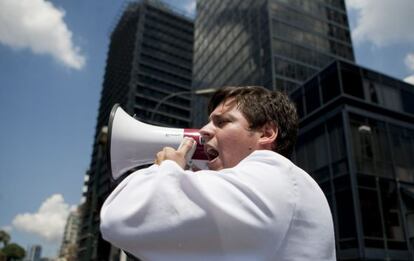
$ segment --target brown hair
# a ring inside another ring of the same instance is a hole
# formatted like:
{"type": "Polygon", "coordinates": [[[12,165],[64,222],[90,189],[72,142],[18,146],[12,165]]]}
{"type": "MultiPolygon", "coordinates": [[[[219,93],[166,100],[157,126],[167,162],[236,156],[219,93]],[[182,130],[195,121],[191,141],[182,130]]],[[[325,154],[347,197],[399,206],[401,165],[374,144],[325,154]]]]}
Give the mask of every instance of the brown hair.
{"type": "Polygon", "coordinates": [[[286,157],[290,157],[296,141],[298,128],[298,118],[295,106],[290,100],[288,96],[284,93],[279,91],[272,91],[260,86],[255,86],[235,87],[229,86],[218,89],[212,96],[209,102],[208,109],[209,114],[221,103],[234,98],[237,107],[242,113],[249,123],[250,130],[256,130],[269,123],[275,125],[278,131],[278,135],[273,145],[273,150],[286,157]]]}

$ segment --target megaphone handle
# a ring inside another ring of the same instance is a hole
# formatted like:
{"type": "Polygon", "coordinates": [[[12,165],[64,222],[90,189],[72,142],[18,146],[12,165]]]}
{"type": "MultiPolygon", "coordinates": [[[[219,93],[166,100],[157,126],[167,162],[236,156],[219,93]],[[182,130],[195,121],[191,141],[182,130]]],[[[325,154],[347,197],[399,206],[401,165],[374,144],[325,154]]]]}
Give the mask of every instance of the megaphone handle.
{"type": "MultiPolygon", "coordinates": [[[[185,157],[186,163],[188,165],[191,167],[192,163],[192,160],[191,160],[195,152],[197,146],[197,142],[193,141],[193,143],[192,147],[187,153],[185,157]]],[[[185,139],[192,139],[190,138],[184,138],[178,148],[179,150],[182,147],[185,141],[185,139]]]]}

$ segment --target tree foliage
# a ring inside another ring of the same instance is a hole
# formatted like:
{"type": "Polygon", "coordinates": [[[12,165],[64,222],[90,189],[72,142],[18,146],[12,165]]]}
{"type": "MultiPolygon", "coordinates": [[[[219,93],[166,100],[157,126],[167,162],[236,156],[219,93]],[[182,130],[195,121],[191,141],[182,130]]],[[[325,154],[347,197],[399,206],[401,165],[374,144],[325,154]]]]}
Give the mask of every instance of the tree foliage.
{"type": "Polygon", "coordinates": [[[15,243],[10,243],[1,250],[3,254],[7,257],[7,260],[19,260],[24,258],[26,254],[24,249],[19,245],[15,243]]]}
{"type": "Polygon", "coordinates": [[[15,243],[9,243],[11,238],[9,234],[6,232],[2,230],[0,230],[0,242],[3,243],[3,248],[0,249],[0,260],[21,260],[25,257],[26,253],[24,249],[19,245],[15,243]]]}
{"type": "Polygon", "coordinates": [[[10,242],[10,236],[6,231],[0,230],[0,242],[4,244],[2,245],[5,246],[10,242]]]}

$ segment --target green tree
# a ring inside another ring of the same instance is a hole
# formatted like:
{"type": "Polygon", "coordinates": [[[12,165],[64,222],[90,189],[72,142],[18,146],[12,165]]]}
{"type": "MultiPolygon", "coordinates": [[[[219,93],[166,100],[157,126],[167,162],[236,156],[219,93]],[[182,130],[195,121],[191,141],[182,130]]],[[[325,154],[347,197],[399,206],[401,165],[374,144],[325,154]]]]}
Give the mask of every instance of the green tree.
{"type": "Polygon", "coordinates": [[[0,251],[0,261],[6,261],[6,259],[7,257],[3,254],[1,248],[0,251]]]}
{"type": "Polygon", "coordinates": [[[7,246],[10,241],[10,235],[6,232],[2,230],[0,230],[0,242],[3,243],[3,246],[7,246]]]}
{"type": "Polygon", "coordinates": [[[25,256],[26,254],[24,249],[19,245],[15,243],[12,243],[8,244],[1,250],[4,256],[5,255],[7,257],[7,261],[20,260],[22,260],[25,256]]]}

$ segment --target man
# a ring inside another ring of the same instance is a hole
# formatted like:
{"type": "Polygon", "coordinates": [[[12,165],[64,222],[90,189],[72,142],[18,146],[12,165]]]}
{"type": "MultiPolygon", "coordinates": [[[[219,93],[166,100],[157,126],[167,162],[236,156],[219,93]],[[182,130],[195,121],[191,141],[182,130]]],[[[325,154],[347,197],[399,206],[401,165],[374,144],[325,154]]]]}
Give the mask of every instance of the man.
{"type": "Polygon", "coordinates": [[[115,245],[144,260],[236,260],[307,260],[316,261],[335,260],[335,248],[332,218],[327,201],[317,184],[308,174],[287,159],[293,149],[297,133],[297,117],[295,107],[283,93],[270,91],[262,87],[250,86],[246,87],[227,87],[220,89],[213,95],[209,105],[210,120],[200,131],[206,142],[205,149],[209,159],[209,169],[196,172],[184,169],[186,165],[185,156],[192,146],[192,140],[186,140],[179,150],[166,147],[156,155],[155,164],[150,167],[131,174],[114,190],[103,205],[101,213],[101,229],[103,237],[115,245]]]}

